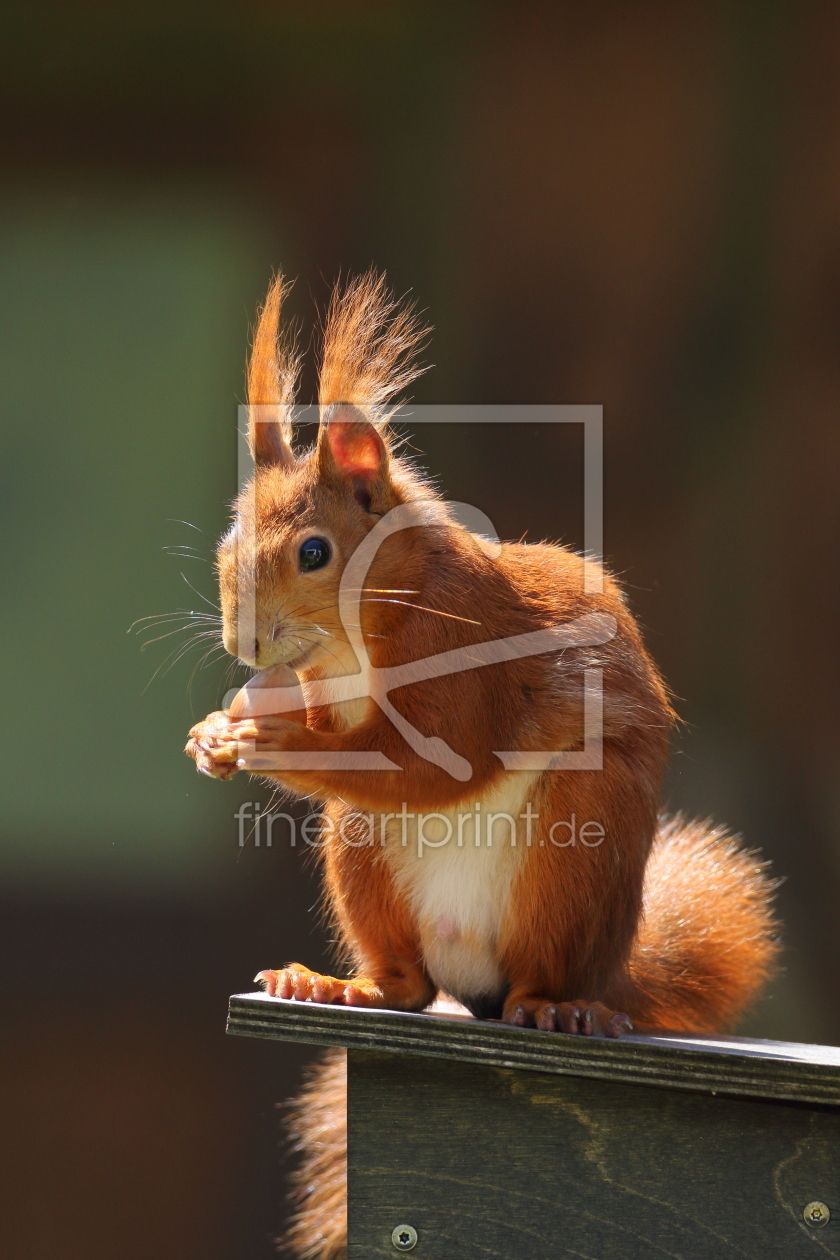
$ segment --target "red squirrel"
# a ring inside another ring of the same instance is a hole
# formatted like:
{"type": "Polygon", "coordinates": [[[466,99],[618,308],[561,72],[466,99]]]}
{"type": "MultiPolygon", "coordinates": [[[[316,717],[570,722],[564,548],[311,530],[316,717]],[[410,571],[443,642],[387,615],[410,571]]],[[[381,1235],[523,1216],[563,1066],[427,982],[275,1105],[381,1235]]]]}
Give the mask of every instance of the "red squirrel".
{"type": "MultiPolygon", "coordinates": [[[[460,524],[438,492],[397,449],[388,427],[389,403],[419,372],[412,360],[425,334],[411,310],[393,301],[382,278],[369,273],[335,292],[326,322],[319,383],[320,425],[315,446],[297,453],[291,440],[297,354],[279,325],[285,282],[274,280],[258,321],[248,373],[253,479],[234,505],[233,524],[217,550],[226,650],[259,671],[285,667],[300,678],[304,708],[275,714],[243,701],[193,727],[187,749],[201,771],[220,778],[248,769],[324,805],[323,863],[326,900],[350,966],[349,975],[324,976],[294,962],[258,976],[269,993],[299,1000],[422,1011],[443,991],[478,1016],[551,1032],[616,1037],[630,1029],[712,1031],[732,1023],[772,970],[778,947],[765,865],[718,829],[659,816],[660,785],[675,714],[619,585],[597,562],[555,544],[506,544],[495,548],[460,524]],[[585,749],[584,673],[595,670],[603,681],[599,768],[516,769],[499,755],[585,749]],[[374,530],[401,512],[409,524],[383,537],[357,592],[359,623],[346,625],[340,609],[342,574],[374,530]],[[609,629],[597,635],[482,663],[478,644],[525,642],[525,635],[597,623],[609,629]],[[398,674],[405,665],[474,651],[479,663],[436,676],[398,674]],[[354,689],[329,691],[335,679],[359,676],[367,658],[371,676],[354,689]],[[391,768],[358,768],[355,754],[378,754],[391,768]],[[320,753],[298,768],[294,756],[267,771],[271,756],[320,753]],[[242,642],[243,600],[254,598],[250,629],[242,642]],[[399,685],[383,697],[375,685],[390,670],[399,685]]],[[[300,1125],[309,1149],[303,1208],[294,1231],[300,1255],[334,1257],[343,1249],[341,1061],[334,1055],[301,1104],[300,1125]]]]}

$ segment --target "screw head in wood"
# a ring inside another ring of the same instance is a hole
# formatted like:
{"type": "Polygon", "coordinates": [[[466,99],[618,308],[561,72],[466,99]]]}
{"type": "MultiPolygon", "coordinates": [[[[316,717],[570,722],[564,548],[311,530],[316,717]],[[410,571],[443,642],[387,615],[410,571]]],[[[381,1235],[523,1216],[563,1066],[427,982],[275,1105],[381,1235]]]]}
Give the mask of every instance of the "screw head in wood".
{"type": "Polygon", "coordinates": [[[398,1251],[408,1251],[414,1248],[418,1240],[417,1231],[410,1225],[402,1224],[395,1227],[392,1233],[391,1237],[393,1245],[398,1251]]]}
{"type": "Polygon", "coordinates": [[[808,1225],[814,1228],[823,1227],[829,1222],[831,1214],[827,1204],[816,1200],[809,1203],[805,1208],[803,1214],[803,1218],[808,1225]]]}

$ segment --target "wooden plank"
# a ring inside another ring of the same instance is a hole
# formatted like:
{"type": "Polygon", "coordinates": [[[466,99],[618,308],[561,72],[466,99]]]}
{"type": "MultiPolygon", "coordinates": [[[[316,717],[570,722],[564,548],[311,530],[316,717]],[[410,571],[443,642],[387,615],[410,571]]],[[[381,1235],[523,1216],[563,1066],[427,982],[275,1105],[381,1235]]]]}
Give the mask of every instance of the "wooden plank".
{"type": "Polygon", "coordinates": [[[231,1034],[431,1057],[487,1066],[673,1088],[704,1093],[840,1105],[840,1049],[742,1038],[628,1035],[617,1041],[545,1033],[457,1015],[417,1014],[293,1002],[253,992],[231,997],[228,1030],[231,1034]]]}
{"type": "Polygon", "coordinates": [[[391,1234],[396,1225],[410,1224],[417,1232],[416,1260],[547,1260],[795,1260],[840,1254],[840,1113],[833,1108],[707,1096],[607,1081],[353,1050],[349,1055],[349,1260],[395,1257],[391,1234]],[[801,1218],[805,1205],[816,1198],[828,1204],[833,1216],[825,1228],[810,1229],[801,1218]]]}

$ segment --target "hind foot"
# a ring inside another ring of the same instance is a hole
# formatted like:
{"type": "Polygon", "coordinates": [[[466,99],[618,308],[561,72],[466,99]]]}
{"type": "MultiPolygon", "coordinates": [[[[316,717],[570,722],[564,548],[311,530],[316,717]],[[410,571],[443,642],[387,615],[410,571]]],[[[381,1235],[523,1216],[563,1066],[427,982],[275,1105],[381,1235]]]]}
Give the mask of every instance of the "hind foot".
{"type": "Polygon", "coordinates": [[[536,1028],[543,1031],[553,1031],[586,1036],[599,1036],[618,1038],[622,1033],[633,1031],[633,1024],[627,1015],[609,1009],[599,1002],[589,1002],[581,1000],[570,1002],[555,1002],[540,998],[514,998],[506,1003],[503,1017],[504,1021],[515,1026],[536,1028]]]}

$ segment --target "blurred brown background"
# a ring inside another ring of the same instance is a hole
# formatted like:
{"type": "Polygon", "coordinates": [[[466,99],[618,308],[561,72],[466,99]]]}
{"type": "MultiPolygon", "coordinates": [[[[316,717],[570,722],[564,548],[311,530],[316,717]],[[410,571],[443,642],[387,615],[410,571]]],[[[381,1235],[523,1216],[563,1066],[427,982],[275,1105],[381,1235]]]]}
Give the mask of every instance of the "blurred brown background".
{"type": "MultiPolygon", "coordinates": [[[[264,795],[257,784],[201,781],[180,753],[188,726],[225,691],[222,665],[192,674],[198,650],[147,685],[177,637],[140,652],[133,619],[214,600],[210,555],[235,486],[235,425],[249,321],[274,266],[299,277],[292,306],[309,323],[337,274],[376,264],[423,305],[437,330],[417,402],[597,402],[606,408],[606,555],[623,579],[687,723],[674,756],[668,801],[740,829],[782,872],[788,971],[742,1031],[765,1036],[840,1043],[840,1013],[834,1006],[840,873],[836,630],[840,366],[840,11],[833,3],[415,4],[30,3],[4,5],[0,43],[0,248],[4,664],[2,1137],[6,1155],[0,1249],[14,1260],[268,1260],[283,1211],[277,1103],[297,1085],[305,1051],[224,1038],[225,999],[261,968],[299,955],[316,966],[328,947],[314,911],[318,879],[290,846],[238,849],[234,809],[264,795]]],[[[447,492],[487,509],[503,534],[576,538],[575,444],[555,430],[512,436],[469,431],[417,435],[447,492]]]]}

